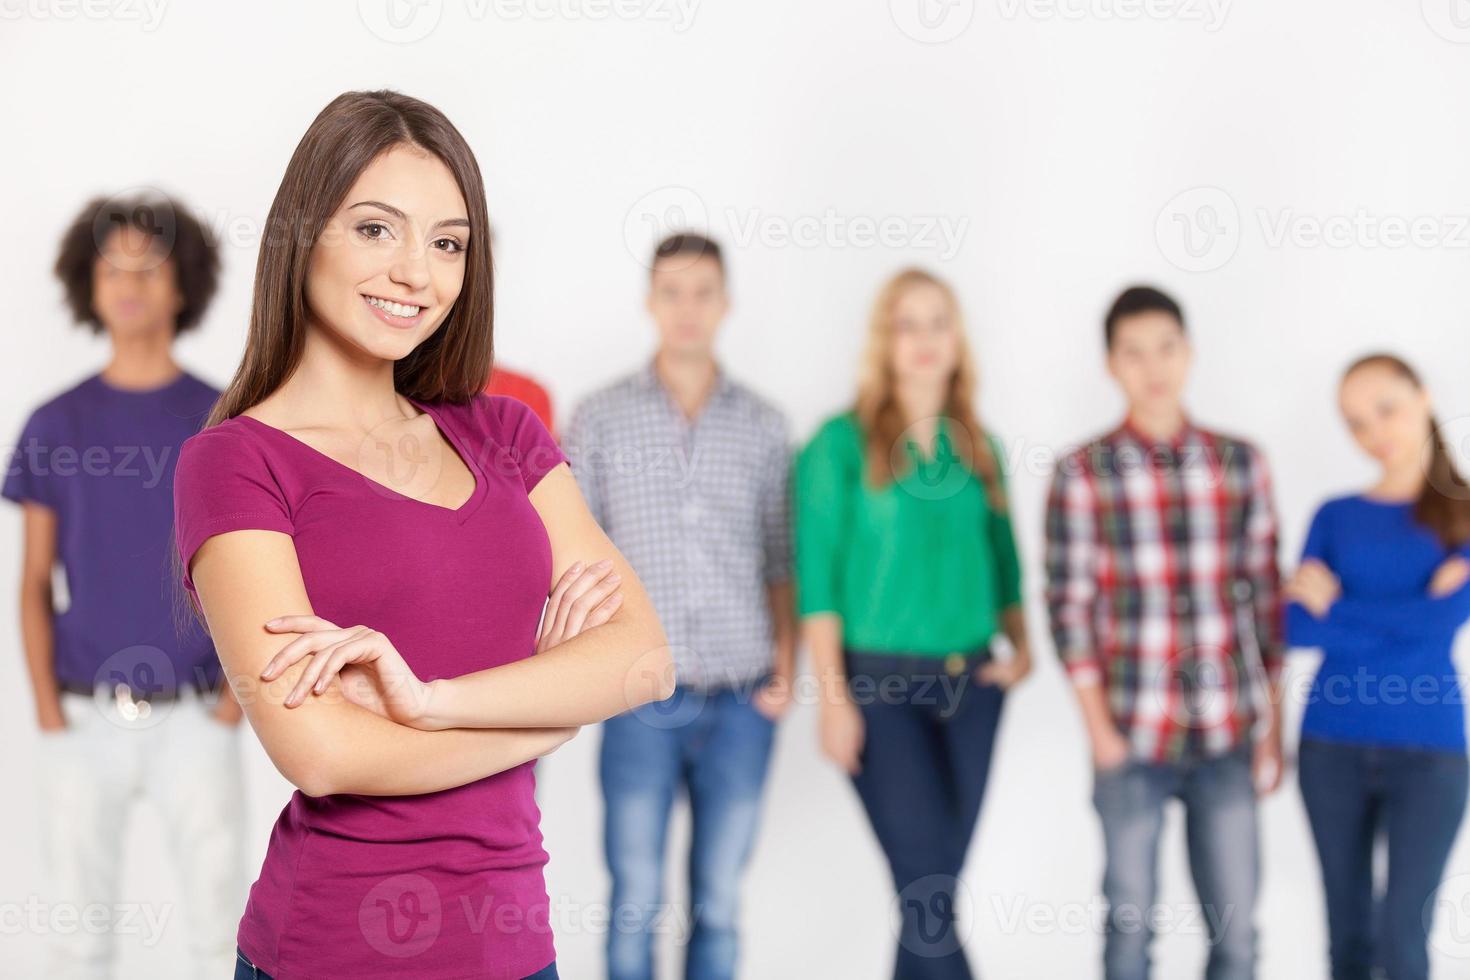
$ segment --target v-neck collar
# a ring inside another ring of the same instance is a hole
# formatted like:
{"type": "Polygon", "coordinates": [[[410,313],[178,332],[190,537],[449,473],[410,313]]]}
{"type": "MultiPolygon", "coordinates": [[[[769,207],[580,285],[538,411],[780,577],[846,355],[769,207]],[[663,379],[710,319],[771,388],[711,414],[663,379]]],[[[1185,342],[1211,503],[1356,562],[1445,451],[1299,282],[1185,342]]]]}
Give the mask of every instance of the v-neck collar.
{"type": "Polygon", "coordinates": [[[288,440],[346,473],[351,474],[365,483],[375,492],[392,499],[410,502],[454,518],[460,523],[466,521],[478,508],[486,494],[486,478],[476,455],[465,446],[454,426],[446,424],[438,409],[430,404],[408,396],[403,397],[429,415],[440,433],[465,464],[473,479],[473,489],[466,501],[454,509],[403,494],[366,475],[283,430],[243,413],[234,417],[288,440]]]}

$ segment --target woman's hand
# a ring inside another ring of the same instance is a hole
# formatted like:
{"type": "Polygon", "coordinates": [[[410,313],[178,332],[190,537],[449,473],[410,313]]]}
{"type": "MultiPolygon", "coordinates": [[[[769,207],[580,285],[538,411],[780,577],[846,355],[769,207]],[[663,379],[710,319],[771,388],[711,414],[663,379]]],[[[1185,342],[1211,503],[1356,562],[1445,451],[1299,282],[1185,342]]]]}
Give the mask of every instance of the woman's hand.
{"type": "Polygon", "coordinates": [[[612,560],[604,559],[588,567],[579,561],[568,568],[550,594],[541,625],[535,653],[541,653],[587,630],[607,622],[621,604],[622,594],[617,588],[622,576],[611,572],[612,560]]]}
{"type": "Polygon", "coordinates": [[[303,634],[280,650],[261,671],[262,680],[270,681],[291,665],[311,654],[313,659],[283,703],[290,709],[303,704],[308,693],[318,695],[326,691],[333,678],[340,674],[343,694],[348,700],[401,724],[413,726],[427,711],[430,687],[416,676],[389,639],[380,632],[361,625],[344,629],[318,616],[288,615],[266,622],[266,628],[274,632],[293,632],[303,634]]]}
{"type": "Polygon", "coordinates": [[[1444,561],[1437,569],[1430,585],[1430,595],[1436,599],[1456,592],[1470,580],[1470,561],[1458,554],[1444,561]]]}
{"type": "Polygon", "coordinates": [[[1008,690],[1021,681],[1031,672],[1032,662],[1029,649],[1024,645],[1014,647],[1011,656],[1005,659],[992,658],[974,670],[974,678],[978,683],[998,685],[1002,690],[1008,690]]]}
{"type": "MultiPolygon", "coordinates": [[[[314,658],[284,702],[289,709],[301,705],[308,693],[320,696],[337,676],[345,699],[400,724],[426,728],[433,685],[418,678],[386,635],[362,625],[344,629],[318,616],[293,615],[270,620],[265,627],[271,631],[303,634],[276,654],[263,670],[260,678],[269,681],[308,654],[314,658]]],[[[540,653],[592,627],[607,622],[621,603],[620,576],[609,573],[613,563],[605,560],[586,568],[580,561],[567,569],[550,596],[535,650],[540,653]]]]}
{"type": "Polygon", "coordinates": [[[1326,564],[1314,558],[1305,561],[1286,585],[1284,590],[1287,597],[1300,603],[1318,619],[1324,618],[1342,593],[1339,580],[1326,564]]]}
{"type": "Polygon", "coordinates": [[[822,703],[819,715],[820,740],[824,754],[850,775],[857,775],[861,769],[861,755],[865,740],[865,724],[859,707],[844,693],[822,703]]]}

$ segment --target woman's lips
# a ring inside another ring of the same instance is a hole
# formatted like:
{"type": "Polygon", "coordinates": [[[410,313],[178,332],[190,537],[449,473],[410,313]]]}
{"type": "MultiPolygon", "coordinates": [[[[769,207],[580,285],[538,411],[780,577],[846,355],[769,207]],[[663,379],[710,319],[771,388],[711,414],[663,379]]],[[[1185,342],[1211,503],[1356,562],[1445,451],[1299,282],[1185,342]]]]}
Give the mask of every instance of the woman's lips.
{"type": "Polygon", "coordinates": [[[393,327],[407,329],[418,326],[422,321],[426,312],[426,308],[420,307],[419,312],[411,317],[401,317],[391,314],[370,302],[368,296],[363,296],[364,305],[381,321],[393,327]]]}

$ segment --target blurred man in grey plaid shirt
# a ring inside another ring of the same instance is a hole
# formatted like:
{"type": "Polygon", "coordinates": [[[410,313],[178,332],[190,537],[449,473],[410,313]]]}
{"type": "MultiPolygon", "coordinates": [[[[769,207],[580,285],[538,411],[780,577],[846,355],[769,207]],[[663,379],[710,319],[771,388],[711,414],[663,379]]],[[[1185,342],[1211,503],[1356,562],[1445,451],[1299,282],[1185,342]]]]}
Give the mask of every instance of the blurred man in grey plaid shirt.
{"type": "Polygon", "coordinates": [[[693,827],[689,866],[693,928],[684,957],[687,980],[724,980],[735,976],[739,882],[755,837],[775,723],[790,704],[795,642],[790,563],[788,471],[791,450],[786,419],[778,409],[730,377],[715,360],[714,338],[728,310],[724,262],[717,244],[700,235],[677,234],[661,242],[654,253],[647,307],[659,333],[658,353],[640,369],[585,398],[573,412],[565,447],[590,510],[646,585],[673,649],[678,685],[674,696],[604,722],[600,766],[605,805],[605,849],[613,882],[608,945],[608,980],[646,980],[653,975],[653,936],[661,922],[665,832],[672,803],[680,788],[688,789],[693,827]]]}

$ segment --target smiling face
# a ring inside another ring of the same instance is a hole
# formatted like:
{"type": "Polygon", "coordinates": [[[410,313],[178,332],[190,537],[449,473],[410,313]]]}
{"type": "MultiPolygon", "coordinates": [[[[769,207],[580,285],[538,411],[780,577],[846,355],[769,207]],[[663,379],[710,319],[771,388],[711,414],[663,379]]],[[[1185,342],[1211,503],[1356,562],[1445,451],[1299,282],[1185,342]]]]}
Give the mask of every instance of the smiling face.
{"type": "Polygon", "coordinates": [[[1424,454],[1431,427],[1432,409],[1427,393],[1408,378],[1385,364],[1371,363],[1358,368],[1346,376],[1340,388],[1339,399],[1341,411],[1350,431],[1361,448],[1386,468],[1391,470],[1418,465],[1424,454]]]}
{"type": "Polygon", "coordinates": [[[1179,321],[1167,312],[1152,310],[1118,318],[1108,359],[1109,370],[1122,389],[1129,404],[1134,410],[1150,414],[1165,414],[1176,410],[1182,398],[1191,360],[1191,350],[1179,321]]]}
{"type": "Polygon", "coordinates": [[[313,248],[308,264],[306,299],[313,322],[367,353],[389,360],[400,360],[433,334],[448,315],[463,286],[470,231],[466,204],[451,171],[440,159],[412,146],[398,146],[380,155],[359,176],[336,213],[331,216],[313,248]]]}
{"type": "Polygon", "coordinates": [[[109,234],[93,265],[92,303],[97,319],[110,333],[131,335],[157,330],[171,330],[186,301],[179,286],[175,262],[164,254],[157,239],[130,225],[125,225],[109,234]]]}
{"type": "Polygon", "coordinates": [[[890,360],[895,379],[901,384],[946,384],[955,371],[960,358],[960,338],[953,304],[943,289],[931,283],[919,283],[903,290],[894,302],[890,315],[891,322],[890,360]]]}

